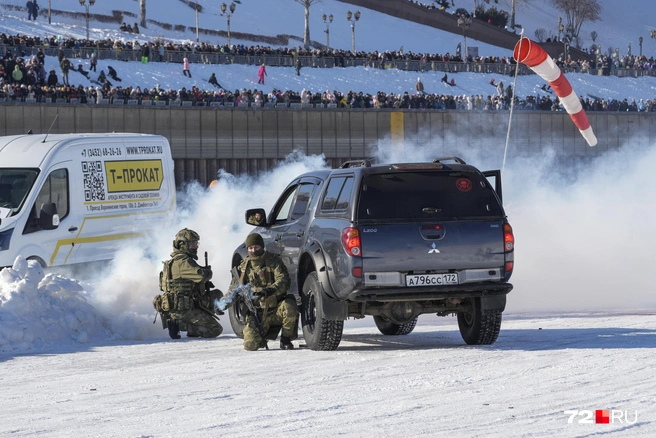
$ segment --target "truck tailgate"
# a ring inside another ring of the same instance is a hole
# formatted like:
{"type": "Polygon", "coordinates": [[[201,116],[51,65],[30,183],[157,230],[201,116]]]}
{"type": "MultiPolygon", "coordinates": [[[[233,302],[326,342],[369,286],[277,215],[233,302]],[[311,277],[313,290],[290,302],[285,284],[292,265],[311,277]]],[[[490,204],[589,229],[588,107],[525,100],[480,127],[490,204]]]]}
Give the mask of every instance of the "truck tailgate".
{"type": "Polygon", "coordinates": [[[429,271],[440,272],[457,269],[501,268],[504,264],[503,219],[496,220],[446,221],[423,223],[404,223],[361,226],[360,231],[362,251],[363,272],[425,272],[429,271]]]}

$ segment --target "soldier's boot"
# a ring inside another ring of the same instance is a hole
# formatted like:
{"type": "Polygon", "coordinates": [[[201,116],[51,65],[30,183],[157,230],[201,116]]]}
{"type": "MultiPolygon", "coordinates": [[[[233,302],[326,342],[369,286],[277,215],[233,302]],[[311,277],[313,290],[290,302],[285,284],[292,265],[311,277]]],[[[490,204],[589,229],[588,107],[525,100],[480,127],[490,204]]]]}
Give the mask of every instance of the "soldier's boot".
{"type": "Polygon", "coordinates": [[[293,350],[294,346],[289,337],[285,336],[281,336],[280,341],[280,349],[287,350],[293,350]]]}
{"type": "Polygon", "coordinates": [[[169,335],[172,339],[180,339],[181,337],[179,327],[179,325],[177,321],[172,319],[167,320],[167,324],[169,335]]]}
{"type": "Polygon", "coordinates": [[[261,348],[265,348],[266,346],[266,341],[262,340],[258,342],[252,339],[250,339],[244,341],[244,349],[248,351],[255,351],[261,348]]]}

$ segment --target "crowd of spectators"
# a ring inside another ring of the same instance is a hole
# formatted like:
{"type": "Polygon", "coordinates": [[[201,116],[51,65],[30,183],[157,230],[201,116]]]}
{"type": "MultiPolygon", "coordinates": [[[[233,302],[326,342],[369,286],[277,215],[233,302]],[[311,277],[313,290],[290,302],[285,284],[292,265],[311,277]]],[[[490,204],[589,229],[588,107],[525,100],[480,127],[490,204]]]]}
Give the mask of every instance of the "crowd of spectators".
{"type": "MultiPolygon", "coordinates": [[[[369,62],[371,66],[383,67],[387,61],[408,61],[452,63],[470,63],[474,65],[494,64],[507,65],[515,65],[514,58],[503,56],[488,56],[482,57],[469,55],[465,60],[459,54],[443,53],[418,53],[410,51],[404,51],[402,46],[399,50],[360,52],[353,53],[347,50],[318,48],[312,49],[267,46],[263,45],[214,45],[206,43],[175,43],[158,40],[141,43],[137,40],[84,40],[72,38],[27,36],[23,35],[7,35],[3,33],[0,36],[0,48],[1,52],[12,51],[19,55],[27,48],[74,49],[86,49],[124,51],[134,51],[140,54],[144,51],[144,46],[148,46],[150,61],[163,61],[166,53],[222,54],[240,56],[273,56],[287,58],[307,58],[314,61],[327,58],[335,61],[327,65],[344,66],[346,60],[364,60],[369,62]]],[[[596,73],[597,68],[631,69],[656,71],[656,61],[653,56],[625,55],[613,54],[599,56],[599,66],[596,60],[591,61],[566,59],[562,56],[555,59],[558,66],[569,71],[588,73],[596,73]]],[[[310,65],[322,65],[310,62],[310,65]]]]}
{"type": "MultiPolygon", "coordinates": [[[[1,34],[0,41],[14,46],[17,37],[23,45],[32,44],[39,46],[38,53],[27,60],[7,50],[0,60],[0,98],[10,102],[21,102],[31,98],[41,102],[62,99],[69,103],[73,99],[80,103],[98,104],[104,99],[112,103],[117,100],[137,101],[142,105],[152,104],[160,101],[169,102],[191,101],[194,106],[200,103],[209,106],[214,102],[220,105],[231,104],[237,106],[244,103],[255,106],[297,103],[316,106],[335,106],[339,108],[373,108],[484,110],[509,110],[513,88],[494,85],[494,91],[486,97],[482,95],[457,95],[434,93],[417,92],[393,93],[378,92],[373,95],[354,91],[343,93],[328,90],[312,91],[304,89],[300,92],[291,90],[237,90],[186,88],[165,90],[158,86],[148,89],[131,84],[124,87],[116,83],[122,80],[116,76],[116,72],[110,66],[108,78],[102,70],[97,81],[92,79],[81,63],[75,66],[62,55],[59,59],[62,72],[44,70],[45,55],[40,46],[45,44],[52,47],[75,44],[74,40],[59,41],[47,38],[42,41],[37,37],[9,36],[1,34]],[[69,70],[74,83],[77,73],[94,82],[96,86],[70,85],[62,73],[69,70]]],[[[643,101],[588,98],[580,100],[586,111],[656,111],[656,99],[643,101]]],[[[519,109],[559,111],[563,109],[558,100],[546,90],[544,95],[515,97],[515,106],[519,109]]],[[[617,61],[619,67],[641,65],[645,68],[654,68],[654,60],[643,57],[623,57],[617,61]]],[[[244,50],[271,50],[255,46],[244,50]]],[[[92,57],[91,70],[95,67],[92,57]]],[[[291,49],[278,49],[284,51],[291,49]]]]}

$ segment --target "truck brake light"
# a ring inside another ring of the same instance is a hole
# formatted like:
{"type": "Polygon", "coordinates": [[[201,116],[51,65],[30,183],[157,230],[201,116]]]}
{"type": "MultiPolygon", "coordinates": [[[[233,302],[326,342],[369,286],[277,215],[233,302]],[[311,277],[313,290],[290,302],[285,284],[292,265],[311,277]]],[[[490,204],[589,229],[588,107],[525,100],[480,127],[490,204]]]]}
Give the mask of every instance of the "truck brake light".
{"type": "Polygon", "coordinates": [[[514,237],[512,228],[510,224],[506,222],[503,226],[504,238],[504,251],[507,252],[513,251],[514,247],[514,237]]]}
{"type": "Polygon", "coordinates": [[[344,229],[341,234],[342,242],[343,246],[348,254],[354,256],[361,256],[361,243],[358,228],[349,227],[344,229]]]}

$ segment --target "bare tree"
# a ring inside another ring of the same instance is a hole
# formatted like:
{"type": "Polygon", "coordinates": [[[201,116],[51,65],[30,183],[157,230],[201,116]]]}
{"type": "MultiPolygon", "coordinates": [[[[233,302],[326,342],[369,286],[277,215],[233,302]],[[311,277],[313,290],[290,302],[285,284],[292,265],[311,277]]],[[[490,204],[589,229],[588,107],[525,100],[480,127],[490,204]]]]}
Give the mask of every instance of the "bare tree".
{"type": "Polygon", "coordinates": [[[546,30],[543,28],[539,28],[535,30],[534,34],[538,42],[543,42],[545,38],[546,34],[546,30]]]}
{"type": "Polygon", "coordinates": [[[598,36],[598,33],[596,31],[592,31],[590,35],[593,42],[593,44],[596,40],[598,36]]]}
{"type": "Polygon", "coordinates": [[[140,25],[142,28],[146,28],[146,0],[140,0],[140,25]]]}
{"type": "Polygon", "coordinates": [[[600,15],[602,8],[602,6],[598,0],[551,0],[551,1],[555,8],[563,12],[566,18],[567,26],[571,26],[571,37],[578,37],[582,26],[587,21],[592,22],[601,21],[600,15]]]}
{"type": "Polygon", "coordinates": [[[310,45],[310,28],[309,23],[310,11],[310,7],[314,4],[319,2],[323,0],[293,0],[296,2],[304,6],[305,10],[305,22],[304,41],[304,45],[305,49],[309,49],[310,45]]]}

